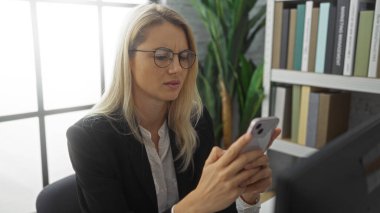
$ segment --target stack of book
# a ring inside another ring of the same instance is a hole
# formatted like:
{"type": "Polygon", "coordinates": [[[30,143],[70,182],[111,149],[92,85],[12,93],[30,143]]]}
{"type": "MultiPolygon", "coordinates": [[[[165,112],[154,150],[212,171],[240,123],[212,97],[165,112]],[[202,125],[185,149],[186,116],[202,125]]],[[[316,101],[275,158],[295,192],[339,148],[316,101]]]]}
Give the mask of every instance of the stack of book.
{"type": "Polygon", "coordinates": [[[380,78],[380,1],[370,0],[331,0],[327,1],[280,1],[275,3],[272,61],[272,68],[277,69],[299,70],[300,71],[363,77],[380,78]]]}
{"type": "Polygon", "coordinates": [[[281,138],[290,141],[303,145],[320,149],[327,143],[346,131],[348,128],[350,109],[351,98],[350,93],[344,92],[333,91],[307,86],[276,86],[272,88],[273,98],[272,103],[274,103],[270,113],[280,118],[279,128],[282,128],[282,133],[281,138]]]}

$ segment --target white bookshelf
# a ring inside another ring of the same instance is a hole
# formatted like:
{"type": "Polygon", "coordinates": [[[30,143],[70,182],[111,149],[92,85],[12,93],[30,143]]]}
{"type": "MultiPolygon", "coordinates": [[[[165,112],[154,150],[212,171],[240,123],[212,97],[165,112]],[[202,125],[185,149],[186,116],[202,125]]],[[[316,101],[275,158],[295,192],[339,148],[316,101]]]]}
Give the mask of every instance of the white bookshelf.
{"type": "Polygon", "coordinates": [[[314,153],[318,151],[318,149],[314,148],[308,147],[291,142],[281,139],[276,139],[271,146],[270,149],[271,150],[283,153],[289,155],[297,157],[301,157],[303,158],[308,157],[314,153]]]}
{"type": "MultiPolygon", "coordinates": [[[[272,49],[274,17],[274,10],[275,2],[279,0],[267,0],[267,9],[265,35],[264,64],[264,75],[263,84],[265,97],[262,104],[262,116],[269,116],[270,103],[271,97],[270,98],[271,84],[274,83],[281,83],[293,85],[305,85],[323,88],[367,93],[380,94],[380,79],[338,75],[326,74],[321,74],[309,72],[305,72],[290,70],[276,69],[272,69],[271,65],[272,63],[272,49]]],[[[317,149],[308,147],[291,142],[286,141],[278,138],[273,144],[270,149],[276,151],[289,155],[299,157],[307,157],[319,150],[317,149]]],[[[289,1],[287,0],[281,0],[282,1],[289,1]]]]}
{"type": "Polygon", "coordinates": [[[306,85],[324,88],[343,90],[356,92],[360,92],[380,94],[380,79],[349,76],[338,75],[326,74],[322,74],[311,72],[306,72],[286,70],[276,69],[271,69],[271,82],[272,82],[301,85],[306,85]]]}

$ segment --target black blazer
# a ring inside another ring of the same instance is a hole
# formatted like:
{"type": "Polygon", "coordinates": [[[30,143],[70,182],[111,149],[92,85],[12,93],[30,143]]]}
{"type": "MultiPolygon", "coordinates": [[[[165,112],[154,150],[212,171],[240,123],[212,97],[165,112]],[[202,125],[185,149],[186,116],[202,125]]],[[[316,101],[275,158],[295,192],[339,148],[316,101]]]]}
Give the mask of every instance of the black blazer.
{"type": "MultiPolygon", "coordinates": [[[[107,212],[112,213],[125,212],[158,212],[157,201],[153,179],[149,162],[144,146],[131,135],[126,121],[119,119],[119,121],[111,120],[101,116],[96,116],[82,119],[68,129],[67,133],[69,153],[72,164],[76,174],[79,201],[83,212],[107,212]]],[[[179,198],[181,199],[196,187],[201,175],[203,166],[214,144],[214,137],[212,129],[212,122],[207,110],[204,110],[203,116],[195,126],[199,139],[199,145],[196,150],[193,157],[193,167],[190,166],[186,171],[180,173],[180,169],[181,160],[174,161],[178,186],[179,198]]],[[[170,131],[170,142],[174,160],[179,152],[175,142],[174,132],[170,131]]],[[[236,212],[236,207],[234,203],[222,212],[236,212]]],[[[170,212],[169,208],[166,212],[170,212]]]]}

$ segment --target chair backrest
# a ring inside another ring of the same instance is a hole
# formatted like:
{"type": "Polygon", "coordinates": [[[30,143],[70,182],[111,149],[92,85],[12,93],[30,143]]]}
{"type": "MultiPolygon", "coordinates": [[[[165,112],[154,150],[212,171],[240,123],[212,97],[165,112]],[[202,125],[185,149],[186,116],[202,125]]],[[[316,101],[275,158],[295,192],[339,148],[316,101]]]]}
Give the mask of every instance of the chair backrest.
{"type": "Polygon", "coordinates": [[[80,213],[81,211],[79,204],[76,185],[76,178],[74,174],[69,176],[61,179],[48,185],[41,191],[37,197],[36,203],[36,207],[37,213],[80,213]]]}

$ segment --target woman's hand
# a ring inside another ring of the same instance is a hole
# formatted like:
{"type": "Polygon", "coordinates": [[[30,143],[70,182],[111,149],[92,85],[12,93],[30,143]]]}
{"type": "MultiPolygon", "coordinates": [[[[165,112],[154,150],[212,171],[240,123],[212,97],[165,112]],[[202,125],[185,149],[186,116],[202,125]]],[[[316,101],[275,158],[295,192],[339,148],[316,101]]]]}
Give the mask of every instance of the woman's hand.
{"type": "Polygon", "coordinates": [[[217,147],[214,147],[205,163],[200,180],[196,189],[195,189],[175,206],[175,213],[184,211],[189,212],[213,212],[224,209],[230,205],[242,194],[245,187],[241,187],[241,183],[254,177],[255,173],[248,169],[244,169],[245,166],[263,156],[262,151],[254,151],[245,153],[241,153],[242,148],[249,142],[252,136],[249,134],[245,134],[238,139],[229,149],[225,151],[217,147]]]}
{"type": "MultiPolygon", "coordinates": [[[[252,137],[251,134],[244,134],[226,150],[214,147],[204,165],[201,178],[196,189],[191,192],[175,206],[175,212],[214,212],[224,209],[233,203],[239,196],[243,195],[245,200],[249,202],[254,195],[258,196],[260,192],[264,191],[271,185],[272,179],[267,156],[260,150],[256,150],[244,153],[240,151],[248,144],[252,137]]],[[[271,144],[276,137],[281,133],[280,129],[276,129],[272,136],[271,144]]]]}
{"type": "MultiPolygon", "coordinates": [[[[245,183],[242,184],[242,187],[245,187],[244,191],[241,196],[244,201],[249,204],[255,204],[259,197],[260,193],[264,192],[271,186],[272,182],[272,171],[269,166],[269,160],[267,156],[263,155],[262,157],[255,161],[245,166],[245,169],[250,170],[255,174],[252,178],[248,179],[245,183]]],[[[272,135],[271,141],[270,146],[276,138],[280,135],[281,131],[278,127],[272,135]]]]}

